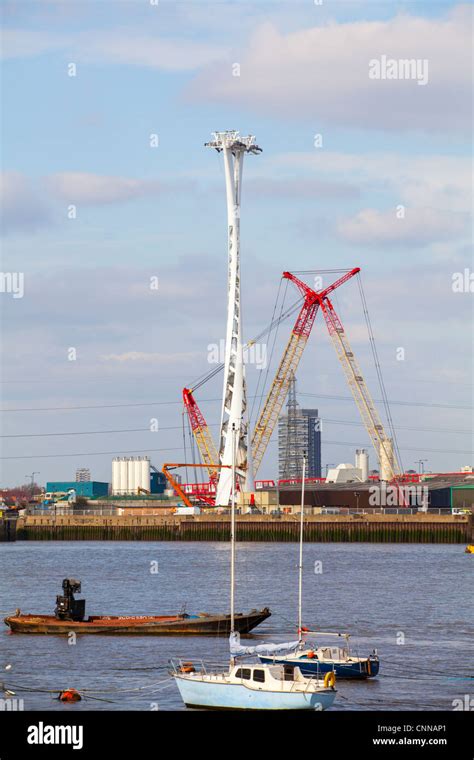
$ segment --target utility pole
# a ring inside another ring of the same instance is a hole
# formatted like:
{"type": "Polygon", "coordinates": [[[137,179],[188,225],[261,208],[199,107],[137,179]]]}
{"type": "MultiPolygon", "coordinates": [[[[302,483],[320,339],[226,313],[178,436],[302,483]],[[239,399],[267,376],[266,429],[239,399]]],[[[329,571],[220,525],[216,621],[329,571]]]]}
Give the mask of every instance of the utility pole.
{"type": "MultiPolygon", "coordinates": [[[[205,145],[214,149],[223,156],[226,188],[228,233],[228,305],[225,350],[223,397],[221,416],[219,451],[220,463],[224,465],[232,465],[232,431],[235,425],[236,437],[236,467],[240,482],[246,491],[254,491],[253,473],[250,468],[248,432],[247,399],[243,354],[240,281],[240,218],[243,160],[246,153],[255,154],[261,152],[253,136],[242,137],[238,131],[213,132],[213,139],[205,145]]],[[[229,467],[220,468],[215,504],[228,507],[232,488],[231,477],[229,467]]]]}
{"type": "Polygon", "coordinates": [[[34,479],[36,474],[40,474],[40,472],[38,471],[34,471],[30,474],[25,475],[26,478],[30,478],[31,479],[30,490],[31,496],[33,495],[34,483],[35,483],[34,479]]]}
{"type": "Polygon", "coordinates": [[[421,459],[416,461],[416,462],[419,466],[419,474],[424,474],[425,470],[424,465],[424,463],[428,461],[427,459],[421,459]]]}

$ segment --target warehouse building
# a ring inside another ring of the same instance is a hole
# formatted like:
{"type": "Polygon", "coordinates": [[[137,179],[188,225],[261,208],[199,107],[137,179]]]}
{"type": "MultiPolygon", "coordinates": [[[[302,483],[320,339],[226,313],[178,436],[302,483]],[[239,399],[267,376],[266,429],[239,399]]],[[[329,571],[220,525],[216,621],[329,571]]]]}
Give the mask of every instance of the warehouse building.
{"type": "Polygon", "coordinates": [[[75,489],[76,495],[90,499],[97,499],[108,495],[109,489],[109,483],[96,481],[54,481],[46,483],[46,493],[66,493],[71,489],[75,489]]]}
{"type": "MultiPolygon", "coordinates": [[[[376,481],[367,483],[307,483],[305,490],[305,507],[317,509],[348,509],[359,511],[369,511],[382,508],[402,507],[396,486],[376,481]]],[[[440,477],[426,479],[418,483],[404,484],[403,493],[406,498],[406,506],[419,509],[452,511],[458,509],[474,511],[474,479],[471,475],[466,477],[457,477],[452,479],[440,477]]],[[[298,511],[301,500],[301,485],[291,485],[278,487],[278,501],[282,508],[291,508],[291,511],[298,511]]],[[[276,488],[266,490],[276,491],[276,488]]]]}

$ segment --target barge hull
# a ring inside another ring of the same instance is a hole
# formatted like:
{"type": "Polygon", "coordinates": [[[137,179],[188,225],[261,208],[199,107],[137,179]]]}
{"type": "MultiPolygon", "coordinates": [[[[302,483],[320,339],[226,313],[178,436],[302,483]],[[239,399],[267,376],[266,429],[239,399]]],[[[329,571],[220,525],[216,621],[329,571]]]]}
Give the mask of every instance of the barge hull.
{"type": "MultiPolygon", "coordinates": [[[[72,632],[77,634],[98,635],[204,635],[229,636],[231,628],[229,615],[164,618],[160,619],[144,618],[91,618],[85,621],[79,622],[67,620],[59,620],[52,616],[21,615],[8,617],[3,620],[13,633],[57,635],[67,635],[72,632]]],[[[270,611],[266,608],[261,610],[235,616],[235,630],[242,634],[248,633],[271,615],[270,611]]]]}

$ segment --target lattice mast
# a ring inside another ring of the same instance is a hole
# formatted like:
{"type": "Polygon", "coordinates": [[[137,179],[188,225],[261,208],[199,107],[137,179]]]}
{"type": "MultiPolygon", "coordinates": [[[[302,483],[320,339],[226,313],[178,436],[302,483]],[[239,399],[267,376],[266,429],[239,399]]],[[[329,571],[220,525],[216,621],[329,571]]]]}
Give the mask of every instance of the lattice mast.
{"type": "Polygon", "coordinates": [[[213,132],[213,139],[205,146],[213,148],[223,155],[226,188],[228,231],[228,303],[224,367],[223,396],[220,427],[219,460],[224,467],[220,469],[215,505],[228,506],[232,488],[232,476],[227,466],[232,465],[232,441],[231,431],[235,425],[236,437],[236,464],[239,481],[245,490],[253,490],[253,473],[249,471],[247,400],[243,353],[240,281],[240,218],[243,160],[246,153],[256,154],[261,151],[253,136],[242,137],[238,131],[213,132]]]}

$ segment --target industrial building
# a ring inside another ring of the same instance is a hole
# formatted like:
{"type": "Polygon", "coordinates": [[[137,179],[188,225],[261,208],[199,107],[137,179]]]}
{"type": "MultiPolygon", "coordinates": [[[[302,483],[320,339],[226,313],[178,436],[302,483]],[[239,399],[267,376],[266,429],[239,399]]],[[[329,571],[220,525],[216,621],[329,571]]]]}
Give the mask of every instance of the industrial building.
{"type": "Polygon", "coordinates": [[[444,479],[440,477],[431,478],[428,484],[429,490],[429,506],[434,509],[437,508],[448,508],[456,510],[467,509],[474,512],[474,477],[472,476],[465,478],[458,478],[444,479]]]}
{"type": "Polygon", "coordinates": [[[293,479],[301,477],[303,460],[303,454],[306,453],[307,459],[306,477],[321,477],[321,422],[317,409],[307,409],[301,408],[296,399],[296,378],[292,377],[290,384],[287,406],[287,412],[279,417],[278,424],[279,468],[279,479],[293,479]]]}
{"type": "Polygon", "coordinates": [[[108,495],[109,487],[109,483],[96,481],[54,481],[46,483],[46,493],[67,493],[70,489],[74,489],[76,493],[76,496],[81,496],[90,499],[97,499],[108,495]]]}
{"type": "Polygon", "coordinates": [[[357,449],[356,452],[355,466],[348,463],[344,463],[340,464],[335,467],[328,470],[326,480],[327,483],[337,483],[335,484],[348,483],[367,482],[369,479],[369,458],[367,449],[357,449]]]}
{"type": "MultiPolygon", "coordinates": [[[[305,490],[305,506],[316,511],[323,509],[347,509],[364,512],[393,507],[403,508],[398,499],[396,485],[378,481],[369,482],[307,483],[305,490]]],[[[406,507],[421,510],[465,510],[474,511],[474,476],[466,474],[452,475],[425,477],[421,482],[403,484],[403,494],[406,498],[406,507]]],[[[277,502],[283,510],[299,511],[301,501],[301,484],[265,488],[261,503],[257,497],[257,503],[273,505],[277,502]]]]}

